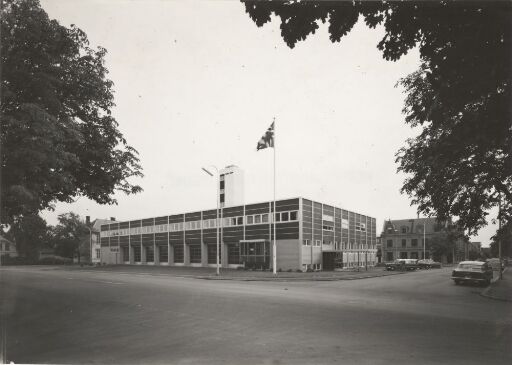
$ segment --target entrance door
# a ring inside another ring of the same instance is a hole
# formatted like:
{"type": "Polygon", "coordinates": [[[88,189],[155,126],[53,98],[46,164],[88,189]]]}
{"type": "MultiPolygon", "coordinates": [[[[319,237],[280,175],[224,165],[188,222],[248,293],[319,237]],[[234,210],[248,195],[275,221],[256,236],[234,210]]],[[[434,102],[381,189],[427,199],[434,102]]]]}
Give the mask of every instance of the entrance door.
{"type": "Polygon", "coordinates": [[[261,269],[270,269],[270,242],[263,240],[255,240],[253,241],[240,241],[240,262],[248,268],[261,269]]]}

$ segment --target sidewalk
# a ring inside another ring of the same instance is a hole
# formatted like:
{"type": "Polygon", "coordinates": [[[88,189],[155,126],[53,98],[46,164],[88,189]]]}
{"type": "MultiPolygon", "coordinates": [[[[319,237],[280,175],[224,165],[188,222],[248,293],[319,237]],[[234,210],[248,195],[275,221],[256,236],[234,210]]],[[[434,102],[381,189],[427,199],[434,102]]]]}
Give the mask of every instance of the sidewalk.
{"type": "Polygon", "coordinates": [[[503,273],[503,280],[493,279],[493,283],[489,287],[482,291],[481,295],[485,297],[497,300],[507,301],[512,302],[512,267],[507,267],[503,273]]]}
{"type": "Polygon", "coordinates": [[[279,272],[275,275],[269,271],[251,271],[231,269],[221,269],[220,276],[216,276],[215,268],[195,267],[176,267],[162,266],[140,265],[107,265],[94,267],[88,266],[81,267],[75,266],[67,266],[61,268],[67,270],[80,270],[94,272],[113,272],[126,274],[183,277],[208,280],[228,280],[251,281],[323,281],[346,280],[352,280],[385,276],[403,274],[406,272],[386,271],[383,267],[373,268],[368,268],[367,272],[363,267],[359,270],[306,272],[279,272]]]}

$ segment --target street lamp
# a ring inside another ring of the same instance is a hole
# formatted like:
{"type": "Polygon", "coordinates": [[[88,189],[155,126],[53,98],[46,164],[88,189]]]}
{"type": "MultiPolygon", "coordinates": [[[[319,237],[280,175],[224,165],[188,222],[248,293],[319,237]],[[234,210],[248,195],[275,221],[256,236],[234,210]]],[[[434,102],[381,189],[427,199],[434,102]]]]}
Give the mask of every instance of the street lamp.
{"type": "MultiPolygon", "coordinates": [[[[90,236],[89,234],[90,238],[89,240],[90,248],[90,261],[91,265],[93,263],[92,260],[92,231],[91,227],[87,226],[85,227],[89,230],[90,236]]],[[[80,253],[79,254],[80,256],[80,253]]]]}
{"type": "Polygon", "coordinates": [[[498,247],[499,253],[498,251],[499,257],[499,279],[501,280],[503,279],[502,260],[502,247],[501,226],[501,193],[500,191],[498,205],[499,210],[498,215],[498,235],[497,233],[498,241],[498,247]]]}
{"type": "MultiPolygon", "coordinates": [[[[220,275],[219,258],[219,224],[220,226],[219,217],[219,209],[220,187],[220,177],[218,168],[212,165],[207,167],[212,168],[214,168],[216,172],[217,180],[217,192],[216,203],[217,207],[216,214],[216,227],[217,231],[216,240],[216,275],[218,276],[220,275]]],[[[203,167],[202,166],[202,170],[212,177],[214,176],[209,170],[203,167]]]]}
{"type": "Polygon", "coordinates": [[[423,226],[423,257],[424,261],[426,259],[425,254],[426,256],[426,241],[425,237],[426,229],[426,219],[424,219],[423,226]]]}

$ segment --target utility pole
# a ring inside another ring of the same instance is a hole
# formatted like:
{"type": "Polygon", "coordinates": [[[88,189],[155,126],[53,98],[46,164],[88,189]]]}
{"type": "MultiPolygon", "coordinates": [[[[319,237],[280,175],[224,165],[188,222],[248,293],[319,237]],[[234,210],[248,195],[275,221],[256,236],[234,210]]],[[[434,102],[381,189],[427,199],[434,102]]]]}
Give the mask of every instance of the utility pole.
{"type": "Polygon", "coordinates": [[[498,232],[498,238],[499,258],[499,279],[501,280],[503,279],[502,270],[502,248],[501,229],[501,192],[499,195],[499,200],[498,205],[499,209],[498,216],[498,225],[499,223],[498,232]]]}

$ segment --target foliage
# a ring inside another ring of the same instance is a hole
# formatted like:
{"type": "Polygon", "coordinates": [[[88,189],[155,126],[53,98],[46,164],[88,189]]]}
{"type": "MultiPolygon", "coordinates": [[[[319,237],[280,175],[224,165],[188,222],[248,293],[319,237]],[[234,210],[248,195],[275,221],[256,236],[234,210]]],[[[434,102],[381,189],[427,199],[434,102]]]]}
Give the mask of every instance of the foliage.
{"type": "Polygon", "coordinates": [[[428,239],[426,242],[426,249],[431,252],[433,259],[437,261],[441,261],[441,256],[448,256],[453,253],[454,248],[456,248],[456,242],[459,240],[468,240],[462,234],[453,227],[448,227],[441,232],[428,239]]]}
{"type": "Polygon", "coordinates": [[[80,262],[80,256],[85,252],[89,253],[88,244],[88,240],[89,230],[86,225],[77,214],[71,212],[69,213],[58,215],[59,224],[53,229],[53,244],[55,248],[56,255],[69,258],[78,257],[78,261],[80,262]]]}
{"type": "Polygon", "coordinates": [[[512,6],[510,2],[481,1],[465,2],[448,1],[412,2],[367,2],[363,1],[343,2],[328,1],[322,2],[263,2],[242,0],[251,19],[260,27],[271,20],[272,13],[281,20],[281,36],[291,48],[317,30],[320,22],[327,23],[331,41],[338,42],[349,32],[360,17],[370,27],[383,26],[385,34],[377,46],[386,60],[396,60],[414,47],[418,47],[421,59],[421,69],[399,81],[407,94],[404,111],[408,125],[424,127],[422,133],[409,141],[397,154],[398,169],[407,175],[402,191],[410,195],[419,212],[444,220],[453,216],[459,217],[458,225],[470,235],[486,224],[487,211],[498,204],[500,194],[504,197],[502,219],[506,222],[512,221],[512,134],[510,108],[512,6]]]}
{"type": "Polygon", "coordinates": [[[492,241],[490,246],[491,250],[492,257],[499,257],[499,243],[501,239],[501,245],[502,257],[512,257],[512,222],[509,221],[498,230],[496,234],[492,237],[492,241]]]}
{"type": "Polygon", "coordinates": [[[39,249],[49,245],[51,240],[51,227],[48,226],[45,220],[36,214],[32,214],[19,217],[14,221],[9,232],[9,236],[15,241],[18,254],[22,257],[33,260],[38,258],[39,249]]]}
{"type": "Polygon", "coordinates": [[[31,215],[52,207],[56,201],[69,202],[82,195],[104,205],[117,202],[111,195],[117,190],[130,194],[140,192],[141,188],[128,182],[129,177],[142,176],[137,153],[125,140],[111,111],[114,106],[113,83],[106,78],[108,71],[105,66],[106,50],[100,47],[96,49],[90,48],[86,34],[74,25],[69,28],[62,26],[55,20],[50,20],[37,0],[3,0],[1,12],[1,105],[0,109],[2,154],[1,159],[2,178],[1,185],[1,218],[3,224],[11,224],[18,216],[31,215]]]}

